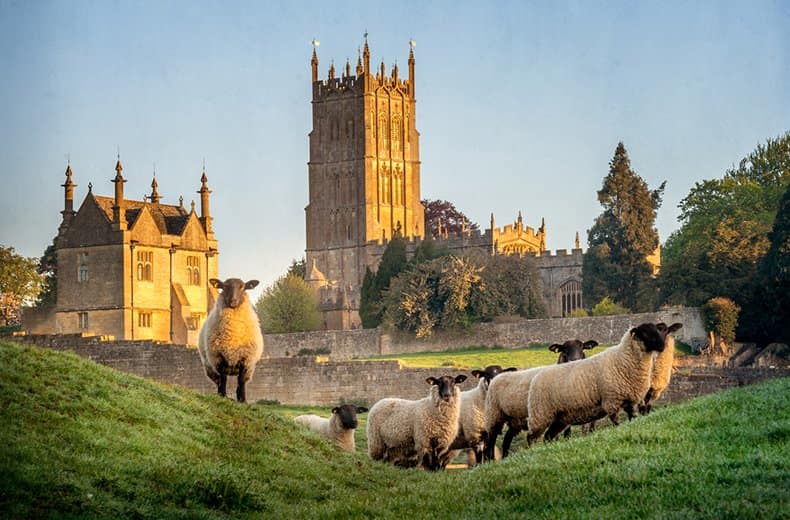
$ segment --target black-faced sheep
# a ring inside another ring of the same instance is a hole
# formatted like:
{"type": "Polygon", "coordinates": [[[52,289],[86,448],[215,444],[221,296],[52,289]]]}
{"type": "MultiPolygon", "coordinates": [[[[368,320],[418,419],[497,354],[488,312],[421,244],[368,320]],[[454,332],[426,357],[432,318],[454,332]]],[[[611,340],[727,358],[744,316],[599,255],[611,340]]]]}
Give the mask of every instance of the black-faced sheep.
{"type": "Polygon", "coordinates": [[[331,441],[341,449],[351,452],[355,451],[354,432],[358,425],[357,414],[367,412],[368,408],[356,406],[349,404],[345,404],[333,408],[331,417],[325,418],[315,415],[301,415],[294,418],[296,422],[304,425],[317,432],[331,441]]]}
{"type": "MultiPolygon", "coordinates": [[[[577,339],[567,341],[562,344],[552,344],[548,349],[553,352],[559,353],[557,364],[560,364],[587,358],[584,350],[591,349],[598,346],[598,342],[594,340],[590,340],[583,342],[577,339]]],[[[593,431],[595,426],[595,420],[586,425],[588,431],[593,431]]],[[[563,433],[566,438],[571,435],[571,427],[567,427],[563,433]]]]}
{"type": "Polygon", "coordinates": [[[237,398],[238,402],[246,402],[246,384],[252,378],[256,365],[263,353],[263,339],[257,315],[250,301],[246,291],[257,286],[259,282],[255,280],[245,282],[235,277],[226,280],[210,279],[209,283],[221,291],[214,307],[203,325],[199,336],[198,351],[207,375],[217,386],[219,395],[225,396],[228,375],[238,375],[237,398]]]}
{"type": "Polygon", "coordinates": [[[639,410],[642,415],[647,415],[652,408],[651,402],[659,398],[669,384],[672,372],[674,358],[675,342],[674,337],[671,335],[682,327],[682,323],[675,323],[668,327],[663,323],[657,323],[659,330],[665,337],[665,346],[664,350],[656,355],[653,362],[653,369],[650,386],[644,398],[643,402],[639,404],[639,410]]]}
{"type": "Polygon", "coordinates": [[[468,466],[472,467],[483,460],[483,453],[485,445],[485,403],[490,383],[496,377],[502,373],[517,371],[514,367],[504,369],[499,365],[490,365],[482,370],[472,370],[471,374],[479,379],[478,385],[473,389],[461,392],[461,403],[458,434],[452,446],[451,450],[467,449],[468,466]]]}
{"type": "Polygon", "coordinates": [[[569,425],[582,424],[608,416],[615,425],[619,424],[618,416],[621,409],[625,409],[629,418],[633,417],[634,407],[642,401],[649,387],[654,353],[664,350],[664,338],[655,324],[645,323],[626,332],[619,344],[591,357],[573,362],[545,367],[536,374],[529,387],[528,411],[529,443],[546,433],[546,440],[552,440],[569,425]]]}
{"type": "Polygon", "coordinates": [[[386,398],[379,401],[370,409],[367,424],[367,439],[369,456],[374,460],[384,460],[400,466],[411,467],[419,465],[429,470],[443,469],[447,462],[446,453],[457,436],[460,410],[460,390],[456,385],[466,380],[466,375],[430,377],[425,380],[431,386],[428,397],[415,401],[395,398],[386,398]]]}
{"type": "Polygon", "coordinates": [[[484,415],[485,445],[484,460],[489,461],[495,460],[495,443],[505,424],[509,425],[503,441],[502,448],[502,457],[506,457],[509,451],[510,445],[514,437],[527,426],[528,408],[528,398],[532,379],[545,367],[536,367],[527,370],[523,370],[501,374],[492,380],[487,391],[484,415]]]}

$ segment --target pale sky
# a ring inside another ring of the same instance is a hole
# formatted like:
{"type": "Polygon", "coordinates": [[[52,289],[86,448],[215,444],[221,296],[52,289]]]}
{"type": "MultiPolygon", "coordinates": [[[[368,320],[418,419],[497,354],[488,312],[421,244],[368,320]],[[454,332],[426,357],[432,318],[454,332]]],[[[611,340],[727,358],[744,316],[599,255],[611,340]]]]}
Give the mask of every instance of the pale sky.
{"type": "Polygon", "coordinates": [[[75,205],[82,203],[90,181],[96,194],[111,196],[117,149],[123,163],[127,197],[140,200],[150,189],[154,164],[163,202],[177,205],[179,195],[196,200],[202,164],[205,160],[220,251],[220,277],[258,278],[265,287],[285,272],[291,259],[303,257],[311,106],[310,65],[311,39],[319,39],[320,76],[325,77],[332,59],[339,68],[350,57],[353,65],[367,29],[373,64],[398,62],[405,70],[409,39],[415,39],[417,126],[421,133],[422,197],[448,199],[485,229],[492,211],[499,226],[513,221],[520,210],[526,224],[536,228],[545,217],[549,249],[570,248],[577,230],[586,248],[586,233],[601,210],[596,197],[618,141],[623,140],[634,168],[652,188],[669,181],[657,223],[662,242],[677,227],[678,204],[697,180],[720,177],[758,144],[790,129],[790,1],[692,2],[400,2],[397,6],[376,2],[158,2],[0,1],[0,178],[4,200],[0,207],[0,243],[28,256],[40,256],[56,233],[61,217],[65,163],[70,156],[76,184],[75,205]]]}

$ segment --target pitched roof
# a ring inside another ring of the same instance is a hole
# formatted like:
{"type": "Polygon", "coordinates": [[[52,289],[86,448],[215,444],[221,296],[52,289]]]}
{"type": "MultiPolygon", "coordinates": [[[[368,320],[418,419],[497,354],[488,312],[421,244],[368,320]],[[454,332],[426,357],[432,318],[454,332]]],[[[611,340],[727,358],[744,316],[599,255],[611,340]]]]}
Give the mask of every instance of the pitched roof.
{"type": "MultiPolygon", "coordinates": [[[[139,216],[143,208],[147,207],[162,234],[177,235],[182,235],[190,214],[184,207],[157,203],[151,203],[127,199],[124,199],[126,214],[126,219],[130,228],[132,227],[139,216]]],[[[102,196],[93,195],[99,207],[103,212],[110,222],[113,216],[112,208],[114,204],[114,198],[102,196]]]]}

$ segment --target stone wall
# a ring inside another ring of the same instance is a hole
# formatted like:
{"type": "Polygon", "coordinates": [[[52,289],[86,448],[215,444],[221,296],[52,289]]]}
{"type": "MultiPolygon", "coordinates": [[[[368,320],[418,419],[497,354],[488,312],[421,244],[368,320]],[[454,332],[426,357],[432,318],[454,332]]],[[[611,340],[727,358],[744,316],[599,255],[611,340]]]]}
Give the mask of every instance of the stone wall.
{"type": "MultiPolygon", "coordinates": [[[[319,362],[310,357],[262,359],[247,390],[248,401],[269,400],[291,405],[333,406],[346,401],[370,405],[382,398],[393,396],[414,399],[427,395],[428,389],[425,379],[430,375],[469,373],[465,371],[445,368],[431,369],[404,368],[396,361],[343,361],[319,362]]],[[[124,372],[206,393],[214,393],[217,387],[206,377],[196,349],[147,341],[104,341],[99,337],[86,338],[79,335],[25,336],[11,339],[63,351],[70,350],[81,356],[124,372]]],[[[658,403],[676,401],[710,393],[726,388],[755,383],[769,378],[790,376],[790,369],[773,369],[725,368],[713,366],[686,366],[677,370],[669,387],[658,403]]],[[[471,378],[461,386],[464,390],[472,388],[476,382],[471,378]]],[[[232,378],[228,390],[229,395],[234,395],[236,378],[232,378]]]]}
{"type": "Polygon", "coordinates": [[[388,334],[376,329],[345,331],[325,331],[265,336],[265,355],[272,358],[293,356],[301,349],[330,350],[329,358],[334,361],[348,360],[373,356],[428,351],[443,351],[475,346],[518,348],[533,344],[550,344],[576,338],[584,340],[593,339],[602,344],[616,344],[630,327],[649,321],[679,322],[684,324],[675,336],[681,341],[696,346],[707,341],[703,320],[698,308],[674,308],[651,313],[579,318],[521,319],[503,323],[488,323],[478,324],[469,331],[461,333],[438,333],[433,338],[422,340],[407,334],[388,334]]]}

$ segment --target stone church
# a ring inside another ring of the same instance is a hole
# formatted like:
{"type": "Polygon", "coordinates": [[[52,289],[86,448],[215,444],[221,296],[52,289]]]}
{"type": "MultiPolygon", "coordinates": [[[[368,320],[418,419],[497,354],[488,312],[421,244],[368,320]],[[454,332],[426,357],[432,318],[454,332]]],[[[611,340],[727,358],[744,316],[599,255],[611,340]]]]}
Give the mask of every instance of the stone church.
{"type": "Polygon", "coordinates": [[[200,180],[200,215],[195,211],[195,202],[185,209],[182,196],[178,205],[163,204],[155,177],[151,183],[152,192],[141,201],[124,197],[123,167],[119,158],[115,167],[114,197],[94,195],[92,185],[88,184],[88,193],[77,211],[73,210],[74,182],[70,163],[65,172],[63,217],[55,241],[58,278],[56,305],[41,316],[31,315],[24,325],[32,333],[82,333],[112,336],[116,339],[131,340],[149,339],[196,346],[199,330],[217,296],[216,291],[207,282],[218,274],[218,251],[209,208],[209,191],[205,169],[200,180]]]}
{"type": "MultiPolygon", "coordinates": [[[[326,80],[319,78],[317,53],[314,47],[311,61],[312,83],[312,130],[309,135],[309,201],[306,207],[306,281],[318,291],[326,329],[347,329],[360,327],[359,309],[360,291],[366,267],[376,268],[389,240],[397,233],[406,240],[408,253],[412,253],[425,235],[423,207],[421,203],[420,184],[419,132],[416,125],[415,61],[413,46],[409,53],[407,74],[403,78],[396,63],[388,73],[383,61],[375,70],[371,66],[367,39],[353,71],[348,60],[339,73],[332,63],[326,80]]],[[[439,234],[440,245],[454,252],[478,247],[490,254],[532,255],[540,274],[545,306],[552,317],[562,317],[583,306],[581,275],[583,255],[577,235],[574,249],[553,252],[546,250],[546,227],[543,219],[538,230],[524,225],[520,211],[516,221],[501,228],[496,227],[492,213],[489,229],[482,232],[465,231],[455,235],[439,234]]]]}

